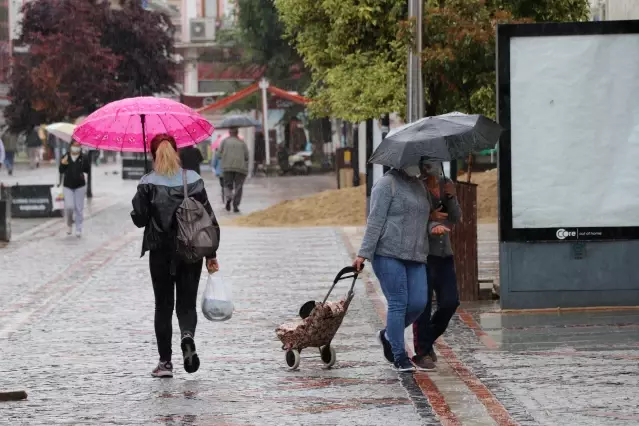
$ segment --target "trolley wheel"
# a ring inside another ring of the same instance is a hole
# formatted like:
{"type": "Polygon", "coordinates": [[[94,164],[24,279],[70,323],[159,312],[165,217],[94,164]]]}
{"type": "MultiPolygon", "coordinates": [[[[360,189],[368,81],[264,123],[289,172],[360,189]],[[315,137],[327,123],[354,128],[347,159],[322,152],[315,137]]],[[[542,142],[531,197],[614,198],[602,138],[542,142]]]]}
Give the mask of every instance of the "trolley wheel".
{"type": "Polygon", "coordinates": [[[301,359],[300,354],[298,350],[292,349],[293,350],[288,350],[285,355],[286,361],[287,364],[290,370],[296,370],[299,366],[301,359]]]}
{"type": "Polygon", "coordinates": [[[332,346],[328,345],[321,348],[320,351],[321,358],[325,365],[329,368],[333,366],[335,364],[336,360],[336,352],[335,350],[332,346]]]}

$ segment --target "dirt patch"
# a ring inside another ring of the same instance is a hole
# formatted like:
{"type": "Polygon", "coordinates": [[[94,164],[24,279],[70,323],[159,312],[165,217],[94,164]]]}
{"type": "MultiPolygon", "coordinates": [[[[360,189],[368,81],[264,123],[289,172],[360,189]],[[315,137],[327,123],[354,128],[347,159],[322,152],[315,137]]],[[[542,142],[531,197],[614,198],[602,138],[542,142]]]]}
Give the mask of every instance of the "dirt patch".
{"type": "MultiPolygon", "coordinates": [[[[366,199],[365,185],[357,187],[326,191],[311,196],[290,201],[285,201],[260,211],[233,220],[230,224],[235,226],[256,227],[286,227],[309,226],[365,226],[366,211],[365,213],[366,199]]],[[[471,182],[478,185],[478,220],[482,223],[493,223],[497,221],[498,214],[497,203],[497,169],[490,171],[472,174],[471,182]]],[[[467,180],[462,176],[459,181],[467,180]]]]}
{"type": "Polygon", "coordinates": [[[325,191],[308,197],[282,202],[263,210],[236,219],[231,223],[236,226],[259,227],[332,226],[360,226],[365,224],[366,186],[325,191]]]}
{"type": "MultiPolygon", "coordinates": [[[[498,178],[498,172],[496,168],[485,172],[477,173],[473,173],[471,176],[471,182],[478,185],[478,207],[478,221],[481,223],[493,223],[498,221],[498,186],[497,182],[498,178]]],[[[463,176],[459,178],[459,180],[465,182],[467,177],[463,176]]]]}

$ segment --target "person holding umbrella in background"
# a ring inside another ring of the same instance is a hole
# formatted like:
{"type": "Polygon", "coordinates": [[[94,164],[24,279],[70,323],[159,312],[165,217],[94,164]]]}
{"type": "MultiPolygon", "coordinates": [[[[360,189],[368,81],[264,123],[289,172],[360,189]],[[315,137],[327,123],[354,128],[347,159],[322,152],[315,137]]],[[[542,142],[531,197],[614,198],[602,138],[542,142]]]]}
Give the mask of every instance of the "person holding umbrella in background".
{"type": "Polygon", "coordinates": [[[226,210],[230,212],[232,206],[235,213],[240,213],[239,206],[242,199],[243,189],[243,185],[248,174],[248,167],[249,153],[248,148],[244,142],[238,138],[239,133],[237,128],[231,128],[229,131],[230,136],[222,141],[220,145],[219,152],[221,159],[221,168],[224,175],[224,179],[226,199],[226,210]]]}
{"type": "Polygon", "coordinates": [[[82,235],[83,219],[83,215],[86,192],[86,176],[89,172],[89,160],[82,154],[82,150],[80,145],[77,141],[73,140],[70,145],[69,151],[61,159],[59,168],[59,172],[62,177],[66,220],[68,229],[66,234],[71,235],[73,231],[72,227],[75,220],[76,231],[76,235],[79,239],[82,235]]]}
{"type": "MultiPolygon", "coordinates": [[[[434,342],[444,333],[459,304],[459,299],[453,252],[449,232],[442,234],[429,236],[429,248],[427,272],[427,278],[428,295],[426,309],[413,324],[413,330],[415,354],[412,362],[422,370],[434,370],[437,359],[433,346],[434,342]],[[431,317],[433,291],[437,300],[437,310],[431,317]]],[[[461,219],[462,212],[456,194],[455,184],[450,180],[443,177],[441,163],[426,163],[424,169],[425,180],[423,181],[428,191],[432,212],[430,216],[430,222],[435,226],[444,225],[448,230],[461,219]]]]}

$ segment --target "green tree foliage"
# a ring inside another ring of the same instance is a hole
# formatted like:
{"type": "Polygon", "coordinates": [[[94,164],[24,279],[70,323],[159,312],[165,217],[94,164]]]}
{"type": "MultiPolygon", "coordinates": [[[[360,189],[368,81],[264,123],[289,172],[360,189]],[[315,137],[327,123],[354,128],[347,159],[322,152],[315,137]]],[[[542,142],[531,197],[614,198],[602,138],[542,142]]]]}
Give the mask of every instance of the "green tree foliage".
{"type": "Polygon", "coordinates": [[[536,22],[560,22],[583,21],[588,19],[590,12],[589,0],[487,0],[487,5],[494,9],[499,8],[511,11],[516,18],[522,18],[531,19],[536,22]]]}
{"type": "Polygon", "coordinates": [[[109,2],[101,0],[34,0],[25,4],[23,11],[22,32],[18,42],[29,47],[28,53],[16,57],[9,76],[11,104],[5,110],[5,116],[11,128],[21,131],[39,124],[65,120],[90,113],[101,105],[111,101],[131,96],[170,91],[174,85],[175,63],[172,56],[174,28],[166,15],[143,10],[137,0],[120,0],[120,8],[111,8],[109,2]]]}
{"type": "Polygon", "coordinates": [[[308,83],[302,60],[297,52],[285,37],[283,24],[280,20],[278,11],[272,0],[238,0],[238,12],[237,19],[239,30],[239,40],[244,50],[244,61],[253,64],[261,65],[265,68],[264,75],[273,83],[286,89],[300,91],[305,90],[308,83]]]}
{"type": "Polygon", "coordinates": [[[406,0],[275,0],[288,36],[304,60],[305,65],[312,71],[312,82],[309,92],[314,101],[311,105],[312,111],[319,115],[331,115],[353,121],[361,120],[400,108],[405,102],[404,80],[407,52],[405,37],[401,37],[402,31],[401,21],[405,15],[406,0]]]}
{"type": "MultiPolygon", "coordinates": [[[[405,112],[406,99],[405,88],[407,51],[411,42],[410,31],[413,23],[407,21],[407,0],[274,0],[289,36],[312,73],[311,94],[314,100],[312,107],[315,113],[356,121],[378,116],[389,111],[405,112]]],[[[426,114],[433,115],[455,110],[471,113],[481,113],[495,117],[495,44],[497,24],[510,22],[569,21],[586,19],[589,13],[588,0],[424,0],[423,66],[426,114]]]]}

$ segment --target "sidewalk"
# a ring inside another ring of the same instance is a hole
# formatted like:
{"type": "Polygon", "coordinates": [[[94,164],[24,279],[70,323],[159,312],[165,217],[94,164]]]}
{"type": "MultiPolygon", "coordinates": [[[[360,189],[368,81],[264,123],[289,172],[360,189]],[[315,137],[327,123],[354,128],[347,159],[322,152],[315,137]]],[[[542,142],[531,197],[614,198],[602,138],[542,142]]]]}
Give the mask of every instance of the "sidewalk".
{"type": "MultiPolygon", "coordinates": [[[[0,425],[102,424],[295,425],[385,425],[390,421],[405,425],[435,424],[421,420],[396,374],[382,360],[374,338],[377,318],[361,286],[335,342],[338,360],[334,370],[325,370],[316,350],[305,350],[299,372],[287,371],[281,346],[274,333],[275,326],[294,318],[302,302],[324,297],[337,271],[351,261],[339,233],[330,228],[261,230],[225,227],[223,231],[220,259],[223,275],[234,283],[237,312],[229,323],[210,323],[201,317],[196,337],[203,366],[196,375],[188,375],[178,368],[174,380],[153,380],[149,374],[157,360],[153,330],[153,299],[146,258],[139,259],[141,234],[128,220],[129,200],[121,196],[115,204],[86,222],[87,235],[80,240],[65,237],[63,229],[33,240],[27,239],[3,249],[0,265],[3,279],[0,288],[0,357],[5,361],[0,367],[5,389],[24,389],[30,394],[27,401],[0,404],[0,425]]],[[[270,187],[264,198],[275,200],[273,193],[288,193],[286,180],[254,183],[256,193],[270,187]]],[[[311,178],[300,185],[306,189],[319,184],[311,178]]],[[[174,339],[175,363],[179,366],[177,334],[174,339]]],[[[347,289],[336,289],[335,296],[342,297],[347,289]]]]}

